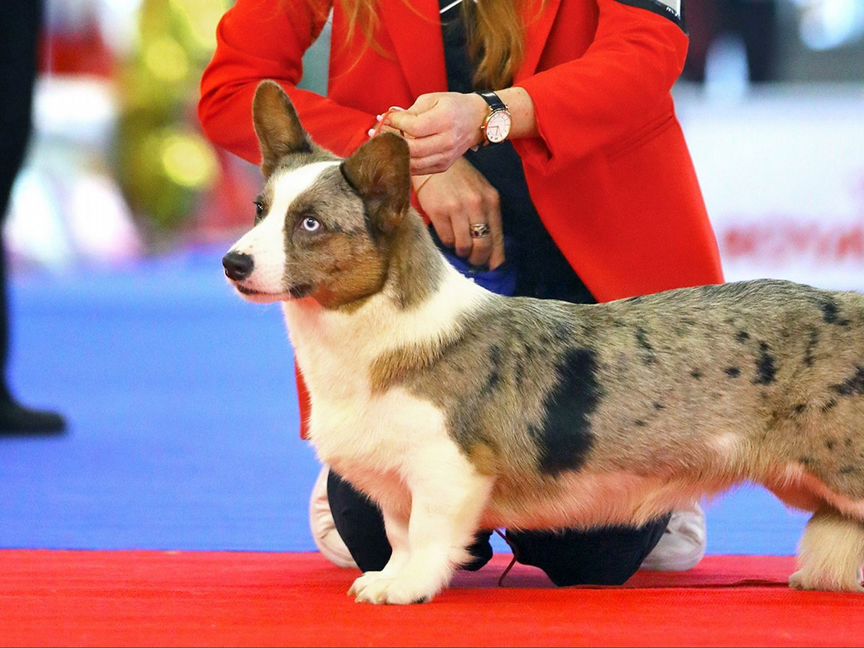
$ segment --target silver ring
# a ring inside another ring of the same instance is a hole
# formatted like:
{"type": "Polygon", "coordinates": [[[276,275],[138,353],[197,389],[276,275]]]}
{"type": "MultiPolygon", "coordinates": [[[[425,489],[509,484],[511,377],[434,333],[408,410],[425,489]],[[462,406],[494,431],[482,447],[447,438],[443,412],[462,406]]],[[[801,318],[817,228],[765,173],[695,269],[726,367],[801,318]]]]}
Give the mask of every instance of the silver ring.
{"type": "Polygon", "coordinates": [[[469,229],[471,238],[485,238],[489,236],[491,231],[490,226],[486,223],[477,223],[475,224],[470,224],[469,229]]]}

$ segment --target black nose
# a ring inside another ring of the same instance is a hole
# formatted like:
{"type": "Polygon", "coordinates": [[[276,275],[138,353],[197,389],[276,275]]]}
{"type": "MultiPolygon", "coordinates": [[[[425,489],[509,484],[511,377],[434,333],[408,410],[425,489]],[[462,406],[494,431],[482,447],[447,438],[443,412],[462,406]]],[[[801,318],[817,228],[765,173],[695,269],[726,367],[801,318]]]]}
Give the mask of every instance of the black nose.
{"type": "Polygon", "coordinates": [[[254,268],[254,262],[252,256],[243,253],[231,251],[224,256],[222,261],[226,276],[232,280],[239,281],[246,279],[250,276],[254,268]]]}

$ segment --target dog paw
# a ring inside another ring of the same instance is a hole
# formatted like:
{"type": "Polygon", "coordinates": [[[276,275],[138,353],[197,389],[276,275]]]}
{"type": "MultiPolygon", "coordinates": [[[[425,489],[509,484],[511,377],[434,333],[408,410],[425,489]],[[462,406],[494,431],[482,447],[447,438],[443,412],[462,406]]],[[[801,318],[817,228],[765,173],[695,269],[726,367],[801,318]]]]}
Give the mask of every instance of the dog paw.
{"type": "Polygon", "coordinates": [[[847,579],[841,579],[815,575],[803,569],[794,573],[789,579],[789,586],[794,589],[805,591],[828,591],[841,592],[864,593],[864,587],[858,577],[851,577],[847,579]]]}
{"type": "Polygon", "coordinates": [[[347,593],[348,596],[356,597],[361,592],[377,580],[386,579],[380,571],[370,571],[355,579],[347,593]]]}
{"type": "Polygon", "coordinates": [[[356,602],[361,603],[400,605],[405,605],[428,602],[433,598],[434,592],[424,591],[415,584],[399,578],[382,576],[378,573],[374,573],[374,577],[366,578],[369,574],[364,575],[356,580],[349,591],[349,595],[353,595],[356,602]]]}
{"type": "Polygon", "coordinates": [[[802,591],[816,589],[810,585],[809,580],[799,571],[791,575],[788,581],[790,588],[802,591]]]}

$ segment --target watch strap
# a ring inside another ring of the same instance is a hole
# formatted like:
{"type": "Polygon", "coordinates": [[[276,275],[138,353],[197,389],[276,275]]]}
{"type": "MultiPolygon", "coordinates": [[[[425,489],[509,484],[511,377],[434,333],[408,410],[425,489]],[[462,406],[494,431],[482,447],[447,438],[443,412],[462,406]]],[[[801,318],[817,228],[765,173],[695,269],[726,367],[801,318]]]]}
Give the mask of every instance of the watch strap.
{"type": "Polygon", "coordinates": [[[493,111],[502,110],[507,110],[507,107],[497,94],[491,91],[487,92],[483,92],[477,91],[476,93],[484,99],[493,111]]]}

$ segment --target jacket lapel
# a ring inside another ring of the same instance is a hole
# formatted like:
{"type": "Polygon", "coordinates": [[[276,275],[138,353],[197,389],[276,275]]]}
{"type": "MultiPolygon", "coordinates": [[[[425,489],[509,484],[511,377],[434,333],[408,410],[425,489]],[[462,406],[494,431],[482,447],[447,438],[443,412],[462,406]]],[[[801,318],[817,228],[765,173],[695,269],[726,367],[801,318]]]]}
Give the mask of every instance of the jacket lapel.
{"type": "Polygon", "coordinates": [[[516,81],[532,75],[535,72],[562,0],[546,0],[542,13],[538,17],[536,7],[529,7],[524,18],[526,29],[526,48],[525,59],[514,77],[516,81]]]}
{"type": "Polygon", "coordinates": [[[431,92],[447,90],[447,78],[439,11],[439,0],[379,0],[379,16],[393,43],[396,56],[405,75],[414,97],[431,92]]]}

